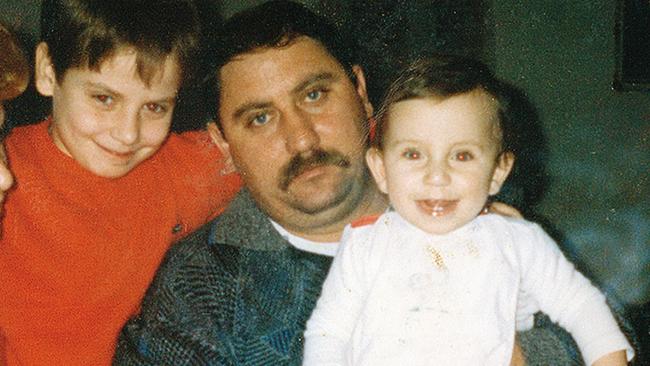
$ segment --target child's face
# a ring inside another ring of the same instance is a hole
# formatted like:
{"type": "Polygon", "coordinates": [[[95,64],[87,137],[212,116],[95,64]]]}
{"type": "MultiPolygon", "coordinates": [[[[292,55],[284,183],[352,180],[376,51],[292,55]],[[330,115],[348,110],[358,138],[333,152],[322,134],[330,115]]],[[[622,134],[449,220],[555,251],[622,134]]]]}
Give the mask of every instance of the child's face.
{"type": "Polygon", "coordinates": [[[180,75],[176,61],[169,56],[157,73],[152,77],[148,86],[140,79],[136,70],[136,53],[131,49],[118,50],[114,56],[103,63],[98,72],[85,68],[70,68],[61,82],[57,82],[44,45],[40,45],[37,51],[37,87],[42,94],[53,97],[53,120],[50,131],[53,141],[60,150],[74,159],[82,166],[98,176],[116,178],[125,175],[157,151],[165,139],[169,130],[177,92],[180,84],[180,75]]]}
{"type": "Polygon", "coordinates": [[[371,148],[368,152],[367,161],[380,189],[388,194],[392,205],[405,219],[419,228],[431,234],[444,234],[462,226],[477,216],[485,205],[488,195],[497,193],[512,167],[513,158],[510,153],[498,159],[497,105],[488,94],[477,90],[442,100],[432,98],[412,99],[399,102],[390,107],[388,117],[389,125],[385,136],[383,153],[371,148]]]}

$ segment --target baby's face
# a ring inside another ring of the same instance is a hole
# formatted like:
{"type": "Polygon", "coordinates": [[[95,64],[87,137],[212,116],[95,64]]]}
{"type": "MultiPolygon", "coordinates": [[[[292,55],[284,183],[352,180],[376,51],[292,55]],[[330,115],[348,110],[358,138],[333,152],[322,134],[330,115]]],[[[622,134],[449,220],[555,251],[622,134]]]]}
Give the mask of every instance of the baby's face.
{"type": "Polygon", "coordinates": [[[508,174],[513,162],[512,158],[499,158],[499,148],[497,102],[488,94],[481,89],[444,99],[427,98],[406,100],[394,104],[389,110],[388,121],[389,125],[385,136],[383,153],[371,148],[368,153],[368,163],[380,189],[388,194],[392,205],[405,219],[419,228],[431,234],[445,234],[462,226],[478,215],[485,204],[489,195],[497,193],[508,174]]]}

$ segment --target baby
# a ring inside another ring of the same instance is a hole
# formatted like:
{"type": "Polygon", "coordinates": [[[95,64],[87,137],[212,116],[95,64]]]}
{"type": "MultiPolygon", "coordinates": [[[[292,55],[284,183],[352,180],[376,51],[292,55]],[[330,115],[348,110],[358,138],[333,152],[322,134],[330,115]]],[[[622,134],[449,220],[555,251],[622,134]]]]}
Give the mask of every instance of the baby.
{"type": "Polygon", "coordinates": [[[490,196],[497,194],[512,168],[515,158],[511,140],[515,131],[505,88],[482,63],[461,57],[437,56],[412,63],[391,86],[380,111],[374,144],[366,154],[367,162],[378,186],[389,197],[392,209],[380,216],[361,219],[347,227],[315,310],[307,325],[304,365],[509,365],[512,357],[516,331],[532,328],[534,312],[543,311],[573,335],[588,365],[623,365],[635,355],[606,304],[605,298],[562,254],[553,240],[537,224],[493,214],[480,215],[490,196]]]}

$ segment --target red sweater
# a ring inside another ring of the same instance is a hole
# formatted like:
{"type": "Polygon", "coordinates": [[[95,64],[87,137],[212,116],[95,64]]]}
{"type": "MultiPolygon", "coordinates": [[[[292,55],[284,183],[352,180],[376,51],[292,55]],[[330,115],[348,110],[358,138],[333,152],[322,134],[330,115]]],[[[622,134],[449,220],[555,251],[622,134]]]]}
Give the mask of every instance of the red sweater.
{"type": "Polygon", "coordinates": [[[234,175],[222,176],[222,157],[205,132],[194,132],[170,136],[158,152],[124,177],[108,179],[93,175],[55,147],[47,132],[49,120],[35,125],[14,129],[5,143],[10,164],[16,183],[5,200],[0,243],[0,365],[109,365],[112,358],[116,336],[127,318],[135,312],[169,244],[221,212],[240,187],[240,178],[234,175]]]}

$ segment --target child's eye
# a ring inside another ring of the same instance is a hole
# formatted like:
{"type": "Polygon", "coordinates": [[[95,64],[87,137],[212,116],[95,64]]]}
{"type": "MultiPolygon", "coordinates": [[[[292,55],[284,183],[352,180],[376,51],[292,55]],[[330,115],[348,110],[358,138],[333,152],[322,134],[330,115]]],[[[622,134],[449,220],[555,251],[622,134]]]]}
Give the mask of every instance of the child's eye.
{"type": "Polygon", "coordinates": [[[108,95],[97,94],[99,95],[94,95],[93,98],[101,104],[107,106],[109,106],[113,104],[113,97],[112,97],[108,95]]]}
{"type": "Polygon", "coordinates": [[[455,160],[463,162],[469,161],[473,159],[473,154],[469,153],[471,152],[464,151],[462,152],[460,152],[456,153],[455,158],[455,160]]]}
{"type": "Polygon", "coordinates": [[[421,153],[418,151],[414,149],[408,149],[402,153],[402,156],[407,159],[410,160],[417,160],[421,158],[421,153]]]}
{"type": "Polygon", "coordinates": [[[157,103],[147,103],[145,106],[145,108],[149,111],[154,113],[159,114],[165,113],[167,109],[163,106],[157,103]]]}

